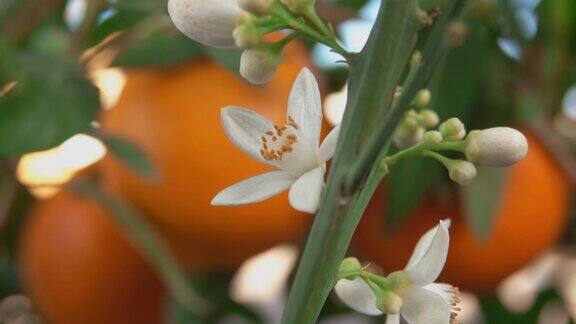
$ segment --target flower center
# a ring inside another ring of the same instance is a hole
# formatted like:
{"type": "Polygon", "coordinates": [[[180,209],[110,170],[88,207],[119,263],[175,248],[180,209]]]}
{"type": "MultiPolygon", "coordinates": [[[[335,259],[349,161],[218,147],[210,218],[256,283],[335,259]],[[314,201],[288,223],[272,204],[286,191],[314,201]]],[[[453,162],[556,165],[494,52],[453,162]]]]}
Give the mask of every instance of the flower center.
{"type": "Polygon", "coordinates": [[[456,319],[461,309],[458,305],[461,302],[459,290],[457,287],[452,287],[451,291],[448,292],[451,294],[450,305],[451,314],[450,317],[450,323],[453,324],[457,323],[456,319]]]}
{"type": "Polygon", "coordinates": [[[261,146],[260,153],[265,160],[270,161],[282,161],[285,155],[289,154],[294,150],[294,146],[298,141],[296,134],[300,127],[289,115],[288,118],[288,123],[280,127],[274,124],[274,130],[270,130],[264,133],[261,137],[261,146]]]}

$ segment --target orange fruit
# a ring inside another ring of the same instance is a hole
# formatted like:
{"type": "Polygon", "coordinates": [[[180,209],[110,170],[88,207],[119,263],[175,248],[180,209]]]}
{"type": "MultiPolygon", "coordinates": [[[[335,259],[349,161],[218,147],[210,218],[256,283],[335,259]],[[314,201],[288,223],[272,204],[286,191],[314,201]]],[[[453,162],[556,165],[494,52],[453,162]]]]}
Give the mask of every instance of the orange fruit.
{"type": "Polygon", "coordinates": [[[472,231],[466,221],[458,201],[454,200],[444,204],[429,198],[422,201],[404,223],[400,225],[391,233],[383,229],[381,218],[384,213],[385,202],[378,198],[374,199],[361,222],[355,237],[355,252],[366,261],[371,261],[380,266],[387,272],[403,268],[408,260],[416,243],[421,235],[437,224],[438,220],[447,217],[452,218],[450,250],[446,266],[439,280],[456,285],[464,289],[476,292],[486,292],[492,290],[503,279],[528,263],[545,250],[554,246],[565,230],[569,196],[569,183],[560,168],[542,145],[535,137],[529,135],[529,152],[525,159],[507,170],[502,196],[494,218],[492,230],[486,240],[480,240],[472,231]]]}
{"type": "Polygon", "coordinates": [[[234,207],[216,207],[210,205],[212,198],[221,190],[243,179],[267,172],[270,168],[252,159],[234,146],[226,136],[220,122],[220,109],[230,104],[253,109],[276,123],[285,123],[288,96],[294,80],[302,68],[311,64],[307,51],[299,43],[292,43],[285,52],[284,61],[272,81],[260,87],[249,84],[213,61],[206,59],[197,60],[185,66],[167,69],[138,69],[129,71],[126,85],[117,105],[104,114],[102,121],[104,130],[134,141],[150,157],[161,178],[158,182],[147,181],[129,170],[112,158],[105,160],[104,167],[105,181],[113,189],[129,199],[149,215],[165,233],[184,263],[197,269],[221,269],[234,267],[250,256],[280,243],[299,240],[307,229],[312,216],[296,212],[290,207],[285,193],[261,203],[234,207]]]}
{"type": "Polygon", "coordinates": [[[38,202],[31,211],[22,233],[19,254],[19,261],[22,268],[23,281],[27,292],[32,298],[35,306],[50,323],[67,324],[95,324],[160,323],[163,315],[162,305],[163,293],[160,283],[134,248],[113,221],[97,203],[68,192],[62,192],[50,200],[38,202]]]}

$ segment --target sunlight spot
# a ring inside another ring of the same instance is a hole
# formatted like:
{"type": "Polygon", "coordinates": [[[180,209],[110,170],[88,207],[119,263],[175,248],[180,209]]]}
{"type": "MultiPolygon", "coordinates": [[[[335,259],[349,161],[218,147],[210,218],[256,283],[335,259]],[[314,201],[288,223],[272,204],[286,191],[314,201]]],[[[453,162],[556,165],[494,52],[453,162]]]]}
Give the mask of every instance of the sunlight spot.
{"type": "Polygon", "coordinates": [[[100,95],[103,108],[107,110],[115,106],[119,99],[126,83],[126,74],[119,68],[109,68],[105,69],[99,69],[92,72],[91,76],[95,84],[100,90],[100,95]]]}
{"type": "Polygon", "coordinates": [[[269,303],[282,297],[288,277],[297,259],[298,251],[296,247],[288,245],[281,245],[254,256],[245,262],[243,264],[237,272],[232,282],[231,289],[231,296],[235,301],[243,303],[269,303]]]}
{"type": "Polygon", "coordinates": [[[54,196],[62,185],[70,181],[76,173],[102,159],[106,152],[106,148],[100,140],[83,134],[79,134],[72,137],[57,147],[43,151],[29,153],[22,156],[17,164],[16,175],[17,179],[24,185],[28,187],[31,193],[38,198],[45,199],[54,196]]]}
{"type": "Polygon", "coordinates": [[[347,101],[347,95],[348,93],[347,88],[347,84],[341,90],[328,95],[324,102],[324,115],[326,119],[331,126],[335,126],[341,123],[344,113],[347,101]]]}

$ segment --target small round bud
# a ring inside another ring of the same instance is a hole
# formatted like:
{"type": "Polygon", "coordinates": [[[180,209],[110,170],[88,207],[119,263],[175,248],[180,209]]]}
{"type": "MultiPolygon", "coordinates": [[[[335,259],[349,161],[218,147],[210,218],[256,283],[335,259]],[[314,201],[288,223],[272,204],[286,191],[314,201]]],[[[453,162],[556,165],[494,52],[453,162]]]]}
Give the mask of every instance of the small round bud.
{"type": "Polygon", "coordinates": [[[282,3],[287,7],[294,13],[304,13],[305,10],[315,5],[315,0],[281,0],[282,3]]]}
{"type": "Polygon", "coordinates": [[[340,266],[339,270],[339,274],[342,275],[357,273],[362,271],[362,267],[361,264],[357,258],[353,257],[348,257],[343,260],[340,266]]]}
{"type": "Polygon", "coordinates": [[[403,87],[401,86],[397,86],[395,89],[393,96],[393,100],[398,100],[402,95],[403,91],[403,87]]]}
{"type": "Polygon", "coordinates": [[[429,145],[432,145],[441,143],[443,141],[443,137],[441,133],[437,131],[429,131],[424,134],[423,142],[429,145]]]}
{"type": "Polygon", "coordinates": [[[233,36],[237,47],[245,49],[249,48],[253,48],[259,45],[261,40],[261,35],[259,32],[257,27],[250,18],[246,18],[246,16],[242,16],[244,17],[239,19],[237,27],[233,30],[233,36]]]}
{"type": "Polygon", "coordinates": [[[475,178],[477,174],[477,170],[474,164],[464,160],[456,160],[449,168],[449,175],[450,179],[457,183],[461,185],[467,185],[475,178]]]}
{"type": "Polygon", "coordinates": [[[415,145],[421,142],[423,139],[425,131],[426,131],[424,127],[420,126],[413,127],[413,126],[406,123],[401,123],[395,132],[393,136],[393,141],[396,146],[401,149],[407,148],[415,145]]]}
{"type": "Polygon", "coordinates": [[[254,84],[263,84],[269,81],[273,76],[282,60],[282,52],[265,47],[259,47],[252,49],[247,49],[242,53],[240,61],[240,73],[242,77],[254,84]]]}
{"type": "Polygon", "coordinates": [[[430,26],[433,24],[433,17],[429,15],[426,11],[419,9],[417,9],[416,14],[421,26],[425,27],[430,26]]]}
{"type": "Polygon", "coordinates": [[[464,124],[457,118],[450,118],[439,126],[439,130],[447,141],[458,141],[463,139],[466,135],[466,130],[464,124]]]}
{"type": "Polygon", "coordinates": [[[461,20],[456,20],[451,23],[448,27],[447,33],[448,35],[448,39],[451,45],[455,47],[459,46],[465,41],[467,33],[468,33],[468,29],[465,23],[461,20]]]}
{"type": "Polygon", "coordinates": [[[471,131],[468,137],[465,152],[466,158],[473,163],[489,166],[499,166],[499,167],[511,165],[521,160],[526,156],[528,149],[528,143],[526,138],[522,133],[515,129],[507,127],[496,127],[477,131],[471,131]]]}
{"type": "Polygon", "coordinates": [[[382,312],[386,314],[399,314],[400,310],[403,306],[403,302],[400,296],[393,292],[384,290],[377,298],[377,308],[382,312]]]}
{"type": "Polygon", "coordinates": [[[421,63],[422,59],[422,55],[420,51],[415,51],[412,55],[410,59],[410,64],[414,67],[416,67],[421,63]]]}
{"type": "Polygon", "coordinates": [[[440,119],[438,115],[435,111],[427,109],[426,110],[422,110],[419,114],[419,118],[422,125],[423,126],[427,128],[432,128],[437,126],[440,121],[440,119]]]}
{"type": "Polygon", "coordinates": [[[237,0],[240,8],[244,10],[255,15],[260,16],[268,14],[271,10],[273,4],[273,0],[237,0]]]}
{"type": "Polygon", "coordinates": [[[419,108],[423,108],[427,107],[430,103],[431,99],[431,94],[430,90],[426,89],[419,90],[412,104],[415,106],[419,108]]]}

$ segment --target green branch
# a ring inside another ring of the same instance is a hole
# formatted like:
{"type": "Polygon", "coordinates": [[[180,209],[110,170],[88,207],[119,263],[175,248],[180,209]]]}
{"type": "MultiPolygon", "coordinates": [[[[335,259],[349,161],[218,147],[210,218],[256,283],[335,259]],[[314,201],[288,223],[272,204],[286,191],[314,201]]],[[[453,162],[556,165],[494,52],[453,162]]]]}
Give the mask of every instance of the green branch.
{"type": "MultiPolygon", "coordinates": [[[[337,148],[324,195],[305,247],[288,300],[282,323],[291,324],[302,324],[315,323],[332,288],[337,276],[338,269],[362,215],[381,180],[388,172],[388,165],[375,163],[377,159],[385,157],[387,152],[386,146],[390,141],[391,133],[385,132],[385,136],[379,139],[376,155],[363,170],[370,173],[357,182],[362,185],[344,192],[350,173],[350,169],[357,164],[358,154],[365,154],[369,148],[372,157],[372,147],[365,144],[373,142],[375,131],[385,124],[394,129],[399,119],[391,118],[403,110],[409,97],[415,93],[414,89],[420,88],[419,83],[427,81],[435,64],[426,61],[436,62],[437,56],[425,58],[421,68],[414,76],[419,82],[411,83],[398,105],[389,112],[394,92],[400,81],[414,47],[422,16],[418,13],[416,0],[389,0],[382,2],[378,17],[365,48],[351,64],[348,101],[337,148]]],[[[429,48],[435,48],[442,39],[437,36],[431,38],[429,48]]],[[[442,24],[436,27],[435,35],[443,35],[447,24],[442,24]]],[[[450,0],[451,8],[460,7],[465,0],[450,0]]],[[[430,55],[430,50],[426,50],[425,55],[430,55]]],[[[457,11],[448,9],[448,13],[457,11]]]]}

